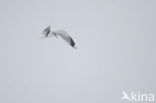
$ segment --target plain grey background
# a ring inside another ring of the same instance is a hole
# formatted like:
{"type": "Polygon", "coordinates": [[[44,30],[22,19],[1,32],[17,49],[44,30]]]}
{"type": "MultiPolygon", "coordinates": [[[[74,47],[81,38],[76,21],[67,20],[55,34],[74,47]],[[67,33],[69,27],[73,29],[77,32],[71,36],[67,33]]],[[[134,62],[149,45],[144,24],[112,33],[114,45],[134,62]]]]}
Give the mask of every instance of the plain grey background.
{"type": "Polygon", "coordinates": [[[156,0],[77,0],[0,0],[0,60],[0,103],[121,103],[122,90],[129,92],[132,91],[140,91],[144,93],[156,93],[156,87],[155,83],[156,79],[156,53],[156,6],[156,0]],[[76,50],[72,48],[60,38],[41,39],[41,32],[50,24],[53,30],[65,29],[72,37],[75,41],[78,48],[76,50]]]}

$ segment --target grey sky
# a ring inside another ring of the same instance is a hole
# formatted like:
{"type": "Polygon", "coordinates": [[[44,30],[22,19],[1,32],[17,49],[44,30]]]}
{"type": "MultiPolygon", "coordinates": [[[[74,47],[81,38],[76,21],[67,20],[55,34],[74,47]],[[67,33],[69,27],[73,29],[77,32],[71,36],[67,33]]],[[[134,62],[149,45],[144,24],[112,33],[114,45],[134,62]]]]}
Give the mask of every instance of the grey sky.
{"type": "Polygon", "coordinates": [[[155,93],[156,91],[155,79],[156,65],[156,45],[156,34],[156,1],[152,0],[118,0],[114,1],[108,0],[22,0],[0,0],[0,29],[0,35],[1,33],[0,44],[0,103],[109,103],[121,103],[121,94],[123,90],[127,91],[138,90],[149,93],[155,93]],[[44,40],[40,39],[43,28],[44,29],[51,24],[51,29],[54,30],[64,29],[73,37],[78,49],[75,50],[68,45],[61,39],[52,38],[44,40]]]}

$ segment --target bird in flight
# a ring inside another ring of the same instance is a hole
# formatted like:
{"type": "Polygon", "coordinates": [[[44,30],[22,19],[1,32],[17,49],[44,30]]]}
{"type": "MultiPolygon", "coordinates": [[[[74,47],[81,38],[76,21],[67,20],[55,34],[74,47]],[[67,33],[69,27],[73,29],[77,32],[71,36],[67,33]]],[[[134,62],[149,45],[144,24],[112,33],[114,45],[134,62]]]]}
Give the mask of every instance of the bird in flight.
{"type": "Polygon", "coordinates": [[[46,37],[46,38],[56,36],[54,37],[58,38],[58,36],[62,37],[62,39],[66,41],[69,45],[76,49],[77,47],[76,48],[75,43],[71,37],[67,32],[63,30],[53,31],[51,30],[51,26],[49,26],[45,29],[44,29],[42,34],[46,37]]]}

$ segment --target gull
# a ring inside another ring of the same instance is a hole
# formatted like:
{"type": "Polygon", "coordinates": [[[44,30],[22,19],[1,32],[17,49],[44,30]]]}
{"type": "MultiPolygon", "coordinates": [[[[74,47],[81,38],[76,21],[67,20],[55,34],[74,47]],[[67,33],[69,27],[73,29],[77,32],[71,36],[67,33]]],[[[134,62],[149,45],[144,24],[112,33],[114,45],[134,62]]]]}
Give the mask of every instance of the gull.
{"type": "Polygon", "coordinates": [[[53,31],[51,30],[51,26],[49,26],[45,29],[44,29],[42,33],[45,37],[46,38],[53,37],[54,35],[57,39],[59,35],[61,38],[62,36],[62,39],[66,41],[69,45],[76,49],[78,47],[75,47],[75,43],[71,37],[66,31],[62,30],[53,31]]]}

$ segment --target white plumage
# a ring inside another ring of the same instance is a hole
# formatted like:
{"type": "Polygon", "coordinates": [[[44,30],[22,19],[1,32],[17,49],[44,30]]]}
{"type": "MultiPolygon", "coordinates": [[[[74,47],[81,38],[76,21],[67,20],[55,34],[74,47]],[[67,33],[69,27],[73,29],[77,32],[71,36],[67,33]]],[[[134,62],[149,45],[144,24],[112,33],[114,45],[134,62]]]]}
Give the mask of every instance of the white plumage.
{"type": "Polygon", "coordinates": [[[58,38],[58,36],[62,37],[62,39],[66,41],[69,45],[76,49],[78,47],[75,47],[75,43],[71,37],[67,32],[63,30],[53,31],[49,28],[51,27],[49,26],[45,29],[44,29],[43,33],[46,38],[54,36],[57,38],[58,38]]]}

